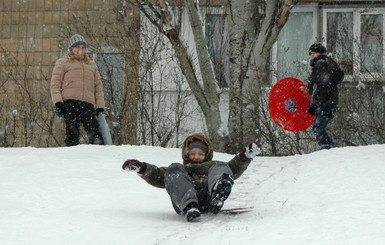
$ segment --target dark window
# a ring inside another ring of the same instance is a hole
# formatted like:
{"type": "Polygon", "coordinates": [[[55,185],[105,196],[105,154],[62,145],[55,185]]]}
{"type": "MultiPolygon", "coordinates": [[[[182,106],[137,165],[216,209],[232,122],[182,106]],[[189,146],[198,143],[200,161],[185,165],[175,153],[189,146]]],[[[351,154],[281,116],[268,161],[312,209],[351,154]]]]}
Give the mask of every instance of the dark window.
{"type": "Polygon", "coordinates": [[[124,96],[124,89],[125,71],[124,73],[125,64],[124,55],[120,53],[99,53],[96,57],[96,63],[103,81],[104,90],[106,106],[111,113],[115,113],[115,115],[119,115],[123,108],[124,96]]]}
{"type": "Polygon", "coordinates": [[[227,29],[227,26],[223,17],[223,15],[215,14],[206,14],[206,39],[212,63],[215,71],[215,75],[220,87],[228,87],[230,78],[229,75],[229,41],[227,29]]]}
{"type": "Polygon", "coordinates": [[[327,47],[328,53],[331,53],[336,56],[339,64],[344,71],[346,75],[353,75],[353,58],[354,42],[353,27],[353,12],[328,12],[327,15],[327,47]]]}
{"type": "Polygon", "coordinates": [[[375,14],[361,14],[361,24],[360,28],[361,32],[360,39],[361,42],[360,55],[361,64],[360,71],[364,73],[371,72],[383,73],[383,15],[375,14]]]}

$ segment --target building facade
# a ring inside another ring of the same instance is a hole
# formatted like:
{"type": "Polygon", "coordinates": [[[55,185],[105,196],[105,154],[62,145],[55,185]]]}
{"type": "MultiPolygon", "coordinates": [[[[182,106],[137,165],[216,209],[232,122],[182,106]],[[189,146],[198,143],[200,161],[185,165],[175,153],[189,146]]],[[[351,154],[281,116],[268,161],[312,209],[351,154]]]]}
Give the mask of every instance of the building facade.
{"type": "MultiPolygon", "coordinates": [[[[0,0],[0,147],[33,146],[45,147],[62,145],[64,134],[64,123],[54,115],[49,92],[49,85],[52,69],[56,60],[66,54],[68,37],[76,33],[82,34],[89,44],[88,54],[97,64],[103,78],[107,107],[106,113],[115,144],[144,144],[176,147],[191,133],[206,133],[206,128],[202,114],[178,66],[174,52],[167,42],[136,7],[127,1],[115,0],[18,0],[14,1],[0,0]]],[[[340,106],[336,117],[330,125],[331,136],[343,145],[356,145],[385,143],[383,123],[385,119],[384,97],[385,89],[385,50],[384,46],[385,28],[385,1],[321,1],[304,0],[296,1],[288,20],[271,51],[268,79],[264,83],[262,98],[244,106],[255,110],[256,118],[249,118],[257,124],[255,132],[269,153],[276,154],[292,154],[312,151],[317,147],[310,129],[300,133],[288,133],[276,126],[269,116],[267,102],[270,89],[281,78],[293,76],[306,82],[309,71],[308,47],[316,41],[323,43],[345,72],[345,80],[340,86],[340,106]]],[[[229,71],[227,24],[223,17],[223,9],[219,1],[200,1],[206,39],[220,92],[222,122],[227,122],[229,99],[228,93],[229,71]]],[[[192,45],[188,22],[180,26],[188,47],[192,45]]],[[[175,15],[184,18],[182,12],[175,11],[175,15]]],[[[249,80],[255,79],[250,73],[249,80]]]]}
{"type": "Polygon", "coordinates": [[[54,116],[49,87],[52,70],[56,60],[67,54],[67,43],[70,36],[77,33],[83,35],[88,42],[87,54],[97,63],[103,79],[107,108],[106,114],[116,143],[136,143],[136,112],[137,104],[136,85],[138,81],[137,69],[139,22],[139,15],[137,9],[119,0],[20,0],[14,1],[0,0],[0,146],[62,146],[64,134],[63,130],[64,126],[63,122],[54,116]]]}
{"type": "MultiPolygon", "coordinates": [[[[268,95],[273,85],[279,80],[285,77],[296,77],[306,82],[310,70],[308,50],[309,46],[315,42],[321,42],[327,48],[328,52],[340,65],[345,73],[345,80],[340,86],[340,98],[339,109],[336,117],[329,126],[332,137],[342,146],[373,144],[385,142],[385,133],[382,123],[385,118],[385,103],[384,99],[385,83],[384,43],[385,31],[385,1],[315,1],[295,1],[288,20],[281,32],[271,51],[268,79],[264,79],[263,93],[261,97],[245,106],[246,110],[253,110],[254,117],[247,118],[257,126],[251,136],[256,136],[263,142],[268,154],[293,154],[314,151],[317,147],[311,129],[298,133],[285,132],[272,122],[268,110],[268,95]]],[[[166,122],[179,129],[170,145],[175,146],[187,135],[196,132],[207,133],[205,122],[194,97],[185,82],[181,82],[177,74],[170,78],[177,66],[170,55],[167,66],[154,68],[150,77],[142,76],[141,85],[150,82],[156,85],[145,91],[149,97],[158,99],[156,108],[161,112],[157,115],[167,115],[168,119],[172,118],[177,119],[184,117],[184,121],[173,120],[166,122]]],[[[201,16],[204,21],[204,32],[220,89],[222,123],[227,123],[229,99],[227,87],[229,76],[228,40],[226,33],[227,24],[224,22],[222,6],[211,2],[203,7],[206,1],[201,1],[201,16]]],[[[184,32],[187,47],[192,47],[191,34],[186,23],[181,28],[184,32]]],[[[144,122],[140,126],[149,133],[153,127],[165,130],[163,125],[147,122],[147,129],[144,122]]],[[[250,83],[257,78],[249,74],[250,83]]],[[[146,19],[142,18],[142,27],[146,19]]],[[[161,122],[160,116],[155,122],[161,122]]],[[[182,19],[186,17],[182,14],[182,19]]]]}

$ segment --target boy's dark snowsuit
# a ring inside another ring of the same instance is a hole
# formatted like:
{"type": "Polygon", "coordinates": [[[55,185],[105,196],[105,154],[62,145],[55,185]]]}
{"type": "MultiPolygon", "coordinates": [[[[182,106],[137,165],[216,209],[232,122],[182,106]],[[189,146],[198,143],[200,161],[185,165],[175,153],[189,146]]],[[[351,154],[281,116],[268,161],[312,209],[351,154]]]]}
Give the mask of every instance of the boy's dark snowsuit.
{"type": "Polygon", "coordinates": [[[326,132],[326,127],[329,122],[334,116],[337,109],[338,101],[338,84],[344,79],[344,73],[333,59],[324,54],[320,54],[312,60],[310,64],[312,67],[312,72],[309,79],[308,88],[311,100],[307,110],[309,113],[315,115],[315,118],[313,126],[313,131],[316,137],[317,143],[323,148],[327,149],[332,148],[334,144],[332,140],[326,132]]]}
{"type": "Polygon", "coordinates": [[[182,152],[183,164],[178,163],[174,163],[167,167],[158,167],[154,165],[146,163],[147,167],[145,173],[140,175],[145,180],[150,184],[156,187],[165,188],[170,196],[175,211],[179,214],[183,214],[183,210],[191,203],[198,203],[200,212],[205,213],[210,212],[215,214],[218,213],[222,206],[211,205],[211,192],[216,181],[225,173],[230,175],[235,179],[241,176],[248,167],[249,163],[242,161],[237,154],[229,163],[212,160],[213,156],[213,152],[210,141],[199,135],[193,135],[186,139],[182,148],[182,152]],[[207,143],[209,149],[206,155],[206,159],[201,163],[191,163],[188,158],[187,153],[188,143],[195,139],[202,140],[207,143]]]}
{"type": "Polygon", "coordinates": [[[324,54],[320,54],[311,61],[312,72],[309,79],[308,89],[311,97],[311,101],[308,108],[308,112],[314,115],[316,110],[318,107],[322,110],[329,114],[331,118],[334,117],[337,108],[338,102],[338,84],[343,80],[344,76],[343,72],[335,61],[331,58],[324,54]]]}

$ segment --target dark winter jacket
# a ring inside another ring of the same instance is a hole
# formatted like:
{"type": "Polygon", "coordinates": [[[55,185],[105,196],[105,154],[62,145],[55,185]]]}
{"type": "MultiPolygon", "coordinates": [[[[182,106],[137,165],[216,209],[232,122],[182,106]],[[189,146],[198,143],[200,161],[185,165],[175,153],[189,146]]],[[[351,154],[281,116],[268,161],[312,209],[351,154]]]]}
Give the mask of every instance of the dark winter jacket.
{"type": "MultiPolygon", "coordinates": [[[[211,143],[207,139],[202,136],[198,135],[194,135],[189,137],[185,140],[182,148],[182,152],[183,164],[179,163],[173,163],[173,167],[176,164],[182,166],[186,170],[190,177],[193,183],[196,190],[198,191],[204,188],[207,182],[207,178],[210,167],[218,161],[212,160],[213,156],[213,151],[211,143]],[[187,148],[189,143],[195,139],[203,140],[207,144],[209,149],[206,155],[206,159],[201,163],[193,163],[189,162],[187,155],[187,148]]],[[[154,165],[147,163],[147,167],[145,173],[140,176],[145,180],[151,185],[161,188],[165,188],[164,176],[168,167],[158,167],[154,165]]],[[[234,158],[227,163],[231,169],[233,173],[235,179],[241,176],[247,168],[249,164],[240,160],[237,154],[234,158]]]]}
{"type": "Polygon", "coordinates": [[[333,117],[336,111],[338,103],[338,84],[343,80],[344,76],[343,72],[335,61],[331,58],[324,54],[320,54],[311,61],[312,71],[309,79],[308,88],[311,99],[309,106],[307,111],[311,114],[315,115],[316,108],[319,107],[324,111],[329,113],[330,117],[333,117]]]}

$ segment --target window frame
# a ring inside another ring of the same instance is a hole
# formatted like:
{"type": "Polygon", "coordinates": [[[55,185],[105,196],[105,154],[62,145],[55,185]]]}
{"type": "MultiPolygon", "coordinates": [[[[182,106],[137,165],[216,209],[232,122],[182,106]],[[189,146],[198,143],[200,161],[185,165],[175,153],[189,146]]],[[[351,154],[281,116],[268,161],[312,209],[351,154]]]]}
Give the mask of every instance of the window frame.
{"type": "Polygon", "coordinates": [[[351,12],[353,15],[353,74],[345,74],[344,81],[354,81],[356,80],[369,82],[378,80],[379,77],[384,77],[385,75],[385,17],[385,8],[330,8],[326,7],[322,9],[322,30],[323,44],[327,47],[327,14],[339,12],[340,13],[347,12],[351,12]],[[382,14],[383,18],[383,27],[382,25],[383,33],[383,44],[382,42],[383,50],[383,62],[382,73],[377,72],[373,72],[369,73],[361,72],[361,64],[360,60],[361,52],[360,54],[361,31],[361,14],[382,14]]]}
{"type": "MultiPolygon", "coordinates": [[[[299,5],[295,6],[291,11],[291,13],[301,13],[301,12],[305,13],[312,12],[313,14],[313,42],[319,40],[319,10],[319,6],[314,4],[314,5],[299,6],[299,5]]],[[[277,40],[272,47],[271,60],[271,67],[270,72],[272,80],[272,84],[274,85],[278,80],[277,74],[278,66],[278,38],[277,40]]],[[[307,49],[303,51],[307,52],[308,47],[305,48],[307,49]]]]}

